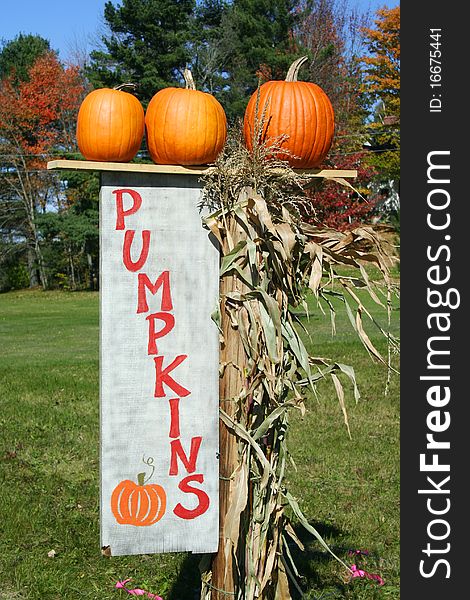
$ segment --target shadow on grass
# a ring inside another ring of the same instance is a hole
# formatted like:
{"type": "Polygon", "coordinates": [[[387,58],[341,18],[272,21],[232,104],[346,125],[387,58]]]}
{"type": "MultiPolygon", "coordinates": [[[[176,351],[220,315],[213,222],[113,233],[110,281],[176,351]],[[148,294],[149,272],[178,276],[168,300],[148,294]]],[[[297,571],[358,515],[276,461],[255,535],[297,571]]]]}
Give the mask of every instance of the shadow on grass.
{"type": "MultiPolygon", "coordinates": [[[[335,558],[320,546],[319,542],[308,532],[300,524],[294,527],[297,536],[304,546],[303,552],[294,542],[289,543],[289,550],[301,578],[299,582],[302,589],[302,595],[289,580],[293,600],[323,600],[339,598],[344,598],[346,586],[341,583],[340,579],[332,574],[332,570],[321,568],[335,562],[335,558]]],[[[203,555],[193,554],[187,554],[181,565],[178,576],[170,591],[166,596],[164,600],[199,600],[201,587],[200,576],[200,565],[203,555]]],[[[310,525],[316,529],[323,539],[333,540],[329,545],[335,554],[346,562],[349,547],[334,544],[334,540],[342,537],[344,532],[332,525],[311,521],[310,525]]]]}
{"type": "Polygon", "coordinates": [[[203,555],[197,554],[192,554],[188,553],[185,557],[181,565],[178,576],[175,582],[172,586],[169,592],[165,597],[165,600],[199,600],[201,587],[200,570],[199,566],[203,555]]]}
{"type": "MultiPolygon", "coordinates": [[[[335,558],[323,548],[313,535],[307,531],[299,524],[294,527],[295,533],[304,546],[304,550],[300,549],[294,541],[290,542],[288,537],[289,550],[300,577],[296,579],[302,590],[302,595],[289,579],[290,588],[293,600],[307,599],[314,600],[324,600],[344,597],[345,587],[338,577],[334,575],[334,569],[325,567],[337,562],[335,558]]],[[[334,525],[310,521],[309,525],[313,527],[324,540],[329,540],[328,545],[335,554],[347,563],[347,554],[349,547],[336,544],[335,541],[344,536],[344,532],[334,525]]]]}

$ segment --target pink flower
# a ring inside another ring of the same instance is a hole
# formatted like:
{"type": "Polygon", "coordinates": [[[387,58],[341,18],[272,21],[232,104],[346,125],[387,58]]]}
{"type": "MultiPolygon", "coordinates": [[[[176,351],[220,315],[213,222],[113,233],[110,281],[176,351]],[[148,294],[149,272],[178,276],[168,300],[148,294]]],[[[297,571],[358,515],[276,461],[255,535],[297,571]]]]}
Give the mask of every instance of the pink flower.
{"type": "Polygon", "coordinates": [[[139,588],[131,589],[127,589],[126,584],[132,579],[128,578],[128,579],[118,581],[115,586],[115,588],[125,590],[128,594],[136,596],[146,596],[154,600],[164,600],[160,596],[139,588]]]}
{"type": "Polygon", "coordinates": [[[377,581],[380,585],[384,585],[384,581],[378,574],[374,574],[368,573],[368,572],[358,568],[355,564],[350,567],[352,574],[352,578],[358,577],[365,578],[377,581]]]}

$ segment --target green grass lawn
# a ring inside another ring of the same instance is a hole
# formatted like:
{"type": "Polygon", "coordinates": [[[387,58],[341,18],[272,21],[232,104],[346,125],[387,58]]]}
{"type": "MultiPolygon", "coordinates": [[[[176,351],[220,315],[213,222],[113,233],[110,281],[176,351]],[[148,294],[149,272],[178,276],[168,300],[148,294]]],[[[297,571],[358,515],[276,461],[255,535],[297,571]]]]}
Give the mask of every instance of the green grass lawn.
{"type": "MultiPolygon", "coordinates": [[[[318,309],[307,323],[312,340],[307,346],[312,355],[327,357],[354,367],[361,398],[356,405],[351,384],[343,377],[351,439],[348,435],[333,385],[329,380],[319,383],[317,398],[311,397],[305,418],[298,416],[293,420],[290,445],[298,470],[290,472],[291,491],[300,499],[305,514],[340,558],[369,572],[380,574],[386,583],[382,588],[370,580],[354,579],[352,583],[344,583],[344,569],[319,549],[318,545],[307,535],[302,536],[307,550],[299,561],[299,569],[306,578],[306,599],[341,598],[364,600],[399,598],[399,393],[399,376],[393,375],[386,395],[387,373],[385,368],[373,361],[352,331],[348,318],[335,303],[338,310],[336,320],[337,334],[333,337],[328,319],[319,316],[318,309]],[[348,550],[366,550],[369,555],[349,556],[348,550]]],[[[371,327],[367,327],[368,335],[383,356],[388,354],[384,338],[371,327]]],[[[391,331],[397,337],[399,332],[399,310],[392,310],[391,331]]],[[[363,300],[383,326],[387,323],[386,314],[363,300]]],[[[398,357],[393,357],[392,363],[397,367],[398,357]]]]}
{"type": "MultiPolygon", "coordinates": [[[[99,486],[98,293],[26,292],[0,294],[0,599],[117,599],[128,595],[113,588],[117,580],[132,577],[134,585],[159,594],[166,600],[191,600],[197,596],[199,557],[181,554],[104,558],[99,549],[99,486]]],[[[398,376],[393,377],[388,395],[384,396],[386,370],[373,362],[355,337],[345,315],[337,318],[338,335],[331,337],[329,317],[320,317],[317,309],[306,325],[312,335],[311,353],[354,365],[362,397],[357,405],[344,377],[352,441],[349,437],[330,381],[320,383],[317,398],[310,397],[306,417],[293,416],[290,447],[298,469],[289,473],[290,486],[309,521],[317,527],[335,552],[349,564],[355,563],[370,572],[379,573],[387,581],[384,587],[360,578],[346,584],[343,569],[308,535],[299,532],[307,548],[297,559],[307,599],[344,598],[352,599],[399,598],[399,417],[398,376]],[[348,549],[369,550],[369,556],[358,559],[348,556],[348,549]]],[[[371,337],[385,353],[385,344],[369,330],[371,337]]],[[[393,328],[398,330],[398,311],[394,312],[393,328]]]]}

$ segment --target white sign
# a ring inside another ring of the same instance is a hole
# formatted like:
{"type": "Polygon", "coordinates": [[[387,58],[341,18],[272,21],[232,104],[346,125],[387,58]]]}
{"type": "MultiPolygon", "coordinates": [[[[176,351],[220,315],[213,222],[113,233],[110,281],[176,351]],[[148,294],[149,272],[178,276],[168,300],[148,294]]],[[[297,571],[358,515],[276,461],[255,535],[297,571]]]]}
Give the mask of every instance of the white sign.
{"type": "Polygon", "coordinates": [[[195,175],[103,173],[100,199],[101,263],[100,383],[101,437],[101,546],[108,546],[112,555],[184,551],[211,553],[217,551],[219,540],[218,492],[219,467],[218,462],[218,372],[219,352],[218,329],[210,317],[218,302],[219,253],[202,224],[199,208],[200,186],[195,175]]]}

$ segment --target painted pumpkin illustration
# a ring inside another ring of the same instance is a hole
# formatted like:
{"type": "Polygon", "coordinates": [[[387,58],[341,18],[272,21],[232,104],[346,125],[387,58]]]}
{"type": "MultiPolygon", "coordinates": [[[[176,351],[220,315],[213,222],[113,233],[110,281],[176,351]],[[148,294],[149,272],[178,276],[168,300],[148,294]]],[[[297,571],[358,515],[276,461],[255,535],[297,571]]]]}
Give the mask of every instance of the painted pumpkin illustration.
{"type": "Polygon", "coordinates": [[[284,81],[269,81],[260,86],[259,91],[254,93],[248,102],[244,119],[244,140],[249,151],[253,151],[253,137],[257,136],[269,146],[275,143],[282,136],[287,136],[281,145],[281,149],[286,149],[286,153],[276,153],[279,159],[286,160],[293,168],[313,168],[318,166],[325,158],[331,146],[334,132],[334,112],[330,100],[324,91],[317,84],[297,80],[299,68],[307,60],[306,56],[296,60],[291,66],[284,81]],[[258,132],[257,122],[263,118],[262,131],[258,132]]]}
{"type": "Polygon", "coordinates": [[[114,490],[111,497],[111,508],[114,516],[119,524],[138,526],[149,526],[154,524],[162,518],[166,510],[166,494],[164,490],[160,485],[154,484],[144,484],[145,473],[138,473],[138,484],[130,480],[125,480],[119,483],[114,490]]]}

